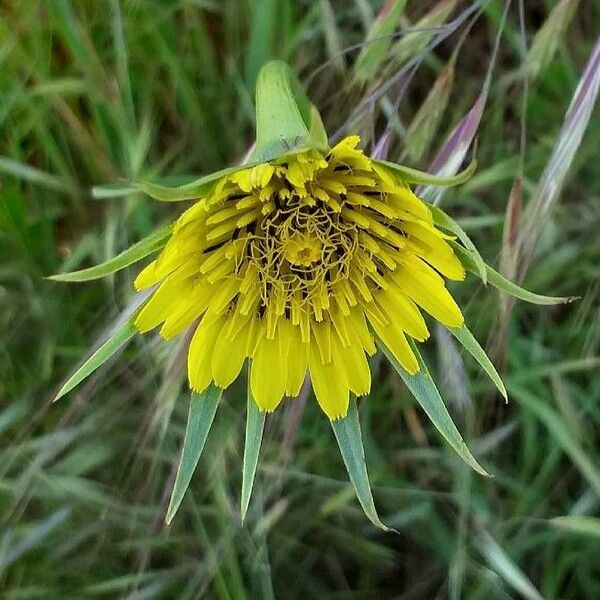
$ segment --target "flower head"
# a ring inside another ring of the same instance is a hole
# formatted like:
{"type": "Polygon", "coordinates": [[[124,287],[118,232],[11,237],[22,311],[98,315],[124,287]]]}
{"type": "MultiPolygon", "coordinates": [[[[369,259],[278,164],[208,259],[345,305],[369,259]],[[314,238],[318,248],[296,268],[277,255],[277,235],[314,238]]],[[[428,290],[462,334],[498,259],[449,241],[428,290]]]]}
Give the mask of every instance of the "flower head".
{"type": "Polygon", "coordinates": [[[476,162],[456,176],[432,175],[368,157],[358,148],[359,138],[351,135],[331,149],[319,113],[310,102],[288,65],[271,60],[259,72],[256,95],[257,141],[246,165],[217,172],[175,188],[144,182],[135,186],[156,199],[170,201],[191,200],[195,202],[174,224],[161,228],[106,263],[52,278],[63,281],[84,281],[110,274],[160,250],[159,256],[138,274],[134,287],[144,291],[109,336],[59,389],[56,400],[72,389],[134,336],[160,326],[160,334],[168,340],[187,330],[192,332],[187,355],[188,377],[193,392],[181,459],[167,513],[169,523],[181,502],[211,426],[221,394],[238,376],[245,362],[249,364],[249,385],[241,501],[242,520],[248,508],[266,413],[275,409],[285,396],[297,396],[308,372],[319,404],[329,418],[356,494],[368,518],[377,526],[385,528],[377,516],[366,469],[356,402],[349,397],[367,395],[372,384],[368,358],[380,348],[437,428],[464,461],[481,474],[487,474],[468,449],[445,406],[415,343],[430,336],[422,310],[444,325],[483,368],[504,398],[507,392],[493,365],[464,323],[462,313],[448,291],[444,279],[463,280],[466,268],[505,292],[539,304],[571,301],[567,298],[550,298],[525,291],[487,266],[464,231],[439,208],[426,203],[413,193],[408,184],[456,185],[467,180],[476,162]],[[440,229],[458,236],[462,245],[440,229]]]}
{"type": "Polygon", "coordinates": [[[195,329],[187,355],[190,387],[199,393],[212,382],[226,389],[238,375],[246,359],[250,361],[250,391],[260,410],[273,411],[285,396],[297,396],[308,370],[319,405],[331,420],[346,415],[350,392],[360,396],[370,393],[371,378],[367,356],[376,353],[375,339],[379,337],[409,374],[419,371],[419,364],[406,338],[424,341],[429,334],[421,309],[449,327],[460,327],[464,321],[461,312],[445,286],[444,279],[463,280],[465,271],[447,241],[447,236],[434,225],[431,211],[396,174],[368,158],[357,146],[360,138],[351,135],[327,152],[310,149],[229,173],[179,218],[162,253],[136,277],[136,289],[159,285],[134,322],[142,333],[160,325],[160,334],[168,340],[194,324],[195,329]]]}

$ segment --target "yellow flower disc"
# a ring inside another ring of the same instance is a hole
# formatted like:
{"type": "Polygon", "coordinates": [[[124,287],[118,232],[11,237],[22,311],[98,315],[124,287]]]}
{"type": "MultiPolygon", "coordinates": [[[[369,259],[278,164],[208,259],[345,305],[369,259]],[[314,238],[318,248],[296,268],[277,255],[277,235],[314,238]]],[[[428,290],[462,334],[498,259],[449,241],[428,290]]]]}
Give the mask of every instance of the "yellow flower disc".
{"type": "Polygon", "coordinates": [[[189,347],[188,372],[191,388],[201,392],[212,381],[224,389],[236,379],[246,359],[251,359],[250,384],[253,397],[262,410],[273,411],[284,396],[297,396],[308,368],[317,400],[330,419],[346,415],[350,391],[359,396],[369,393],[371,377],[366,355],[375,354],[374,334],[380,338],[406,370],[414,374],[420,368],[405,336],[423,342],[429,335],[420,308],[448,327],[462,326],[462,313],[445,287],[444,278],[463,280],[465,271],[441,232],[435,227],[428,206],[411,192],[407,185],[356,148],[360,138],[351,135],[325,155],[315,149],[237,171],[220,180],[209,195],[198,201],[176,221],[172,236],[158,258],[139,273],[135,283],[137,290],[159,284],[135,321],[142,333],[162,324],[160,334],[168,340],[198,321],[189,347]]]}

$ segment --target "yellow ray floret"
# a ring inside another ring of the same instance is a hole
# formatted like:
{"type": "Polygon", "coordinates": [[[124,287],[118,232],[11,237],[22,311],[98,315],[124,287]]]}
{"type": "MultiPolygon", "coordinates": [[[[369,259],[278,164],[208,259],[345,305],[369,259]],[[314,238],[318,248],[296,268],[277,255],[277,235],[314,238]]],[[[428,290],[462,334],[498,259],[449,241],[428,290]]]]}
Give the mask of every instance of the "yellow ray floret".
{"type": "Polygon", "coordinates": [[[376,353],[375,338],[379,338],[407,371],[415,374],[420,366],[407,340],[423,341],[430,335],[421,310],[447,326],[458,327],[463,323],[462,314],[446,287],[444,279],[463,280],[465,271],[448,243],[448,237],[435,227],[429,208],[398,177],[370,160],[357,146],[360,138],[350,135],[325,155],[315,150],[290,155],[276,161],[243,168],[221,179],[207,196],[198,200],[176,223],[171,238],[157,258],[137,275],[136,289],[158,286],[137,317],[135,324],[142,333],[160,325],[162,337],[171,338],[191,326],[195,327],[188,352],[188,375],[191,387],[200,392],[212,382],[225,389],[237,378],[246,360],[250,360],[249,387],[260,410],[273,411],[285,396],[297,396],[308,372],[319,404],[331,420],[346,415],[350,393],[365,395],[370,391],[371,378],[367,356],[376,353]]]}

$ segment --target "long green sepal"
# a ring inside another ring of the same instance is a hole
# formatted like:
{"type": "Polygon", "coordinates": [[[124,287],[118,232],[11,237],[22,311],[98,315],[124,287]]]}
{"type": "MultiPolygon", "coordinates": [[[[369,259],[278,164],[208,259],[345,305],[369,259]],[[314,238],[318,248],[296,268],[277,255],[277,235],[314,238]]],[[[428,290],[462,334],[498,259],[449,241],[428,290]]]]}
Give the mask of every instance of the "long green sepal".
{"type": "Polygon", "coordinates": [[[376,510],[367,471],[357,408],[355,399],[351,397],[347,415],[331,422],[332,427],[353,487],[360,503],[366,515],[374,525],[386,531],[391,530],[381,522],[376,510]]]}
{"type": "MultiPolygon", "coordinates": [[[[131,182],[120,182],[116,183],[110,183],[91,187],[91,194],[94,199],[99,200],[113,199],[127,196],[133,194],[139,193],[141,189],[131,182]]],[[[186,175],[166,175],[155,179],[154,184],[172,188],[188,184],[198,179],[198,176],[186,175]]]]}
{"type": "Polygon", "coordinates": [[[100,367],[114,354],[129,341],[136,334],[136,330],[133,325],[133,316],[114,331],[106,341],[86,360],[82,363],[60,389],[53,401],[56,401],[65,395],[95,371],[100,367]]]}
{"type": "Polygon", "coordinates": [[[292,69],[284,61],[274,60],[265,64],[259,73],[256,88],[256,146],[250,160],[261,162],[271,160],[294,151],[315,148],[321,150],[327,150],[327,136],[320,117],[314,106],[310,102],[292,69]]]}
{"type": "Polygon", "coordinates": [[[480,277],[485,285],[487,282],[487,276],[485,264],[476,247],[470,239],[466,232],[458,225],[458,223],[437,206],[433,205],[429,205],[435,224],[449,231],[458,237],[471,257],[480,277]]]}
{"type": "Polygon", "coordinates": [[[245,437],[242,479],[241,502],[241,520],[244,521],[249,504],[256,472],[263,433],[266,413],[259,410],[253,398],[248,385],[246,426],[245,437]]]}
{"type": "Polygon", "coordinates": [[[218,404],[223,390],[211,383],[209,387],[201,393],[192,393],[186,429],[181,456],[171,497],[166,516],[166,523],[170,524],[178,509],[186,492],[203,449],[215,416],[218,404]]]}
{"type": "Polygon", "coordinates": [[[147,182],[140,182],[134,183],[136,188],[156,200],[168,202],[175,202],[189,200],[196,200],[209,193],[220,179],[236,171],[251,165],[246,165],[243,167],[237,166],[224,169],[202,177],[186,184],[173,187],[147,182]]]}
{"type": "Polygon", "coordinates": [[[473,357],[483,369],[505,399],[508,399],[506,389],[500,376],[489,358],[483,349],[467,327],[464,325],[459,328],[455,328],[447,327],[452,334],[460,343],[473,357]]]}
{"type": "MultiPolygon", "coordinates": [[[[504,277],[487,264],[485,264],[486,273],[488,282],[498,289],[515,297],[534,304],[543,305],[550,305],[573,302],[578,297],[549,297],[533,293],[521,287],[504,277]]],[[[469,252],[460,245],[453,241],[449,241],[455,253],[465,268],[479,276],[478,268],[469,252]]]]}
{"type": "Polygon", "coordinates": [[[163,247],[171,233],[173,225],[169,225],[154,232],[145,238],[134,244],[118,255],[108,260],[101,264],[85,269],[67,273],[61,273],[47,277],[51,280],[63,282],[83,282],[98,279],[112,274],[135,263],[163,247]]]}
{"type": "Polygon", "coordinates": [[[473,456],[455,425],[425,364],[416,346],[411,342],[411,347],[419,362],[420,370],[415,374],[411,374],[403,368],[382,341],[377,339],[378,345],[393,367],[401,377],[412,394],[424,410],[436,428],[458,454],[466,464],[482,475],[489,476],[487,472],[477,461],[473,456]]]}
{"type": "Polygon", "coordinates": [[[383,160],[376,160],[375,163],[392,172],[400,176],[405,182],[413,184],[423,184],[447,187],[459,185],[466,182],[473,174],[477,167],[477,162],[474,158],[466,169],[453,176],[438,176],[383,160]]]}

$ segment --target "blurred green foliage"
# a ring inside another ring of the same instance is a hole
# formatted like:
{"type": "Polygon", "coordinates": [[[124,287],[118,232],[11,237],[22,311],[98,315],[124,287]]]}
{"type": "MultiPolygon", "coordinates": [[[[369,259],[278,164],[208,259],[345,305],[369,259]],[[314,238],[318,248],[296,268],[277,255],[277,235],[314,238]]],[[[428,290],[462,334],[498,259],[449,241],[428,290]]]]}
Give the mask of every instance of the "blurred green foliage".
{"type": "MultiPolygon", "coordinates": [[[[203,456],[177,517],[167,529],[164,518],[177,463],[189,401],[182,374],[171,358],[178,342],[158,345],[150,335],[140,339],[57,405],[50,402],[66,376],[131,299],[132,268],[103,281],[77,284],[50,282],[44,276],[102,262],[177,214],[178,208],[158,206],[138,193],[106,201],[91,198],[92,185],[209,172],[241,160],[252,137],[252,85],[262,62],[276,56],[290,61],[304,79],[331,132],[352,120],[370,149],[387,128],[390,160],[409,153],[422,169],[480,93],[505,1],[486,2],[453,34],[432,50],[422,33],[410,43],[380,44],[354,69],[361,43],[381,27],[380,2],[233,0],[0,0],[0,589],[3,598],[431,598],[599,598],[600,394],[600,163],[596,160],[600,139],[598,109],[593,116],[555,210],[550,214],[525,281],[527,288],[550,295],[579,295],[579,303],[553,308],[516,304],[503,335],[499,295],[470,280],[454,288],[473,331],[503,365],[511,403],[504,405],[473,361],[460,356],[451,340],[441,335],[427,345],[428,357],[453,416],[493,480],[474,475],[438,437],[391,369],[376,361],[373,395],[359,403],[367,458],[379,513],[399,534],[379,532],[366,521],[353,495],[329,425],[312,400],[289,402],[267,420],[254,494],[244,527],[238,513],[245,410],[244,382],[227,391],[203,456]],[[447,109],[430,100],[435,131],[413,125],[429,122],[422,103],[456,50],[456,58],[447,109]],[[374,99],[373,93],[417,55],[421,67],[406,85],[394,85],[374,99]],[[369,110],[355,113],[366,100],[369,110]]],[[[444,206],[473,237],[485,258],[494,265],[502,248],[504,215],[514,179],[522,174],[525,206],[551,153],[575,87],[600,29],[600,8],[593,2],[524,1],[527,42],[537,41],[533,57],[523,49],[517,0],[510,7],[479,136],[479,170],[469,183],[443,197],[444,206]],[[524,109],[524,75],[531,77],[524,109]]],[[[460,17],[472,2],[401,2],[392,7],[395,31],[460,17]]]]}

